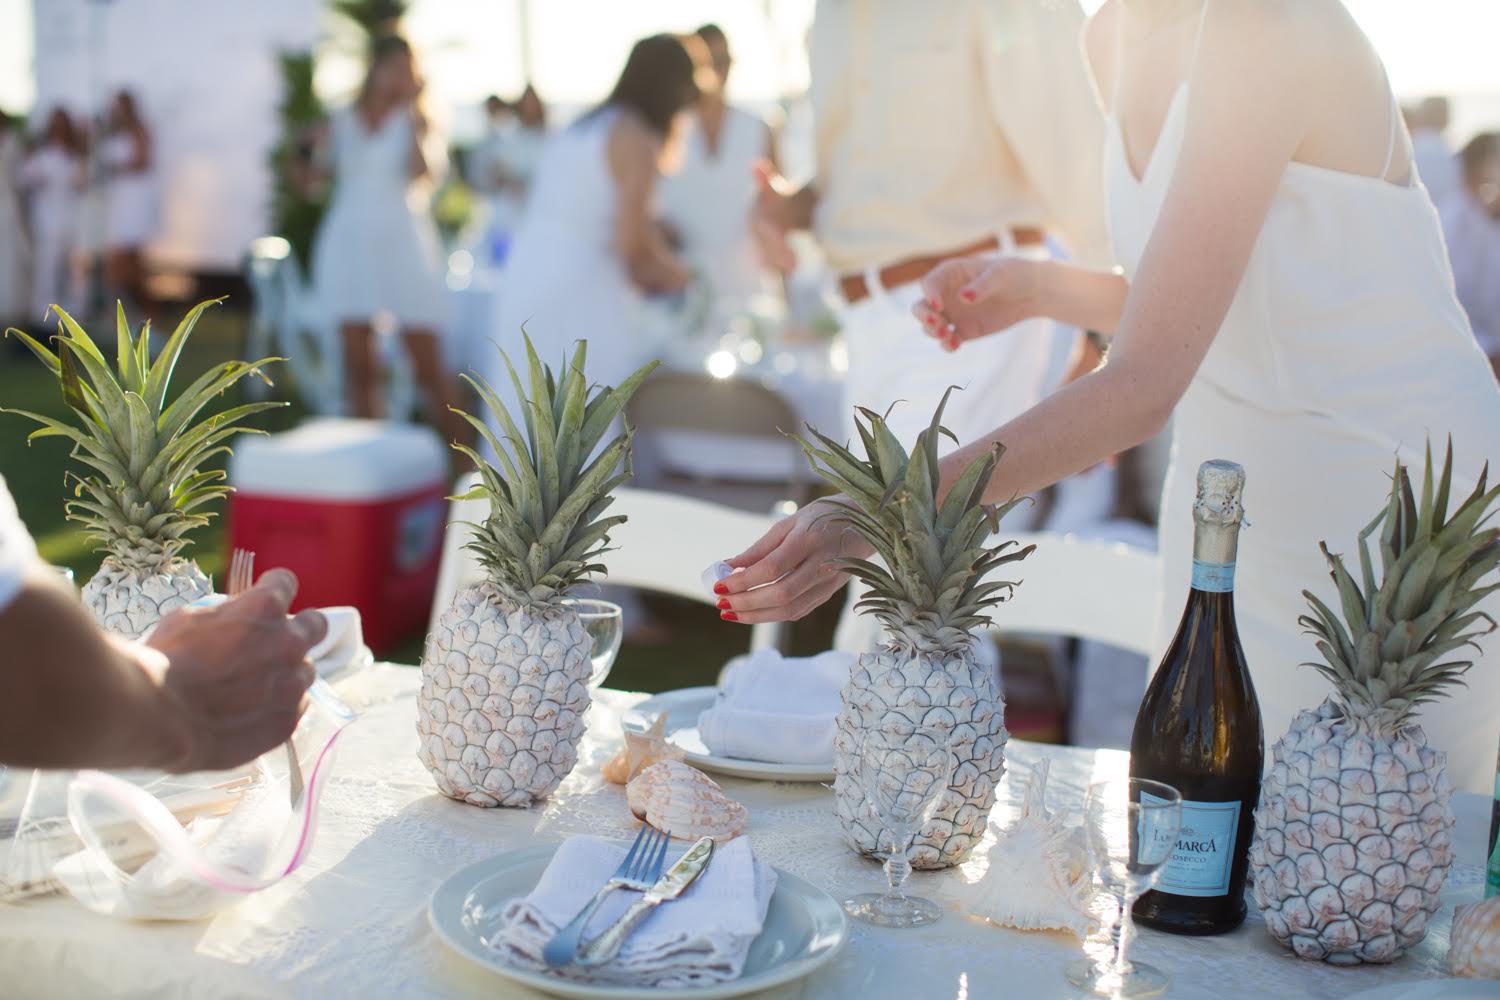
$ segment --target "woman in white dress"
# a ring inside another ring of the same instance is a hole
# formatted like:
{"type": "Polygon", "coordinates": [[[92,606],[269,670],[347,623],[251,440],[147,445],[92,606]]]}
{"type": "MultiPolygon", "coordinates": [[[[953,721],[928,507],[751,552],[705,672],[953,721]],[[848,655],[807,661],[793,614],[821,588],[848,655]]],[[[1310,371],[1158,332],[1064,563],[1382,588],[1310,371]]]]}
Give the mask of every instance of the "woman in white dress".
{"type": "Polygon", "coordinates": [[[528,83],[514,105],[508,105],[496,95],[486,99],[486,111],[489,124],[487,136],[475,152],[474,187],[485,195],[487,214],[486,225],[487,243],[497,262],[503,261],[512,234],[521,217],[528,191],[546,140],[546,109],[534,87],[528,83]]]}
{"type": "MultiPolygon", "coordinates": [[[[1454,438],[1456,470],[1468,478],[1500,457],[1500,392],[1454,295],[1436,211],[1413,174],[1410,151],[1382,65],[1346,9],[1336,0],[1108,0],[1088,28],[1088,51],[1113,121],[1105,155],[1110,221],[1124,275],[995,257],[952,263],[931,274],[917,317],[951,349],[1036,314],[1115,334],[1108,363],[943,462],[944,481],[996,441],[1009,448],[990,488],[990,500],[1036,490],[1148,438],[1175,412],[1173,456],[1160,516],[1164,579],[1157,648],[1165,646],[1188,588],[1194,472],[1202,460],[1224,456],[1245,465],[1249,521],[1240,552],[1236,603],[1240,634],[1259,695],[1268,744],[1284,732],[1294,711],[1319,704],[1329,687],[1305,662],[1317,655],[1297,624],[1304,587],[1328,593],[1328,572],[1317,542],[1346,552],[1382,503],[1395,456],[1420,467],[1425,443],[1454,438]]],[[[779,526],[732,563],[749,568],[727,580],[731,610],[745,623],[798,617],[833,593],[842,580],[824,567],[842,541],[815,504],[779,526]]],[[[1459,788],[1489,788],[1500,734],[1500,649],[1491,648],[1466,678],[1468,691],[1424,708],[1420,718],[1459,788]]]]}
{"type": "Polygon", "coordinates": [[[152,139],[130,91],[120,90],[111,104],[107,131],[103,137],[100,156],[105,172],[105,213],[103,237],[105,278],[113,296],[127,300],[149,316],[153,314],[153,305],[145,278],[144,247],[157,234],[159,227],[159,199],[154,170],[152,139]]]}
{"type": "Polygon", "coordinates": [[[6,234],[0,240],[0,323],[22,318],[31,304],[28,291],[31,275],[31,243],[21,208],[20,186],[23,157],[23,139],[18,120],[0,112],[0,233],[6,234]]]}
{"type": "MultiPolygon", "coordinates": [[[[495,340],[515,364],[523,366],[522,324],[546,363],[557,369],[574,341],[588,340],[588,375],[592,381],[615,386],[645,359],[635,336],[634,313],[641,292],[670,293],[685,287],[689,273],[666,244],[652,218],[652,195],[659,176],[659,163],[679,115],[697,96],[695,60],[682,39],[660,34],[637,42],[611,95],[599,106],[548,139],[532,183],[529,199],[506,264],[496,316],[495,340]]],[[[508,376],[497,352],[485,374],[504,399],[513,400],[508,376]]]]}
{"type": "Polygon", "coordinates": [[[683,257],[706,279],[714,297],[738,303],[764,289],[766,276],[750,232],[750,216],[758,191],[753,171],[759,162],[777,163],[772,131],[761,117],[726,102],[725,88],[733,61],[726,38],[719,26],[708,23],[695,32],[706,48],[716,85],[704,91],[696,105],[691,127],[684,132],[681,165],[663,180],[661,195],[663,215],[681,238],[683,257]]]}
{"type": "Polygon", "coordinates": [[[365,418],[381,417],[383,410],[374,326],[378,319],[396,324],[437,426],[451,436],[465,436],[463,423],[449,411],[460,400],[455,380],[444,362],[440,335],[447,313],[439,237],[430,213],[432,158],[424,147],[427,125],[417,102],[422,90],[409,43],[397,36],[385,36],[374,42],[368,71],[355,103],[333,114],[329,127],[334,175],[333,196],[314,243],[312,275],[321,307],[339,327],[344,354],[346,398],[350,413],[365,418]]]}
{"type": "Polygon", "coordinates": [[[59,108],[50,113],[44,135],[22,163],[19,175],[21,189],[25,194],[32,238],[31,313],[33,319],[40,318],[52,304],[58,304],[70,309],[80,304],[68,301],[70,264],[78,233],[77,206],[83,184],[83,170],[79,137],[74,124],[67,112],[59,108]]]}

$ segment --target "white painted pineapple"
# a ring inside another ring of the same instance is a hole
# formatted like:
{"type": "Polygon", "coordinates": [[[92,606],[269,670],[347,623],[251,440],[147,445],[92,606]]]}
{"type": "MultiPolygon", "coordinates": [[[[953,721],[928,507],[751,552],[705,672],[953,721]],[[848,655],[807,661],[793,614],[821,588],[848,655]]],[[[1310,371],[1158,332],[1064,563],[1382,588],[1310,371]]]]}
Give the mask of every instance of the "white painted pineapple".
{"type": "Polygon", "coordinates": [[[521,378],[511,369],[523,410],[519,425],[483,378],[469,379],[497,420],[509,449],[478,418],[463,414],[491,446],[503,471],[467,447],[457,445],[477,466],[482,481],[465,499],[486,498],[491,509],[467,546],[485,570],[486,580],[460,591],[429,634],[423,657],[418,722],[419,756],[444,794],[480,806],[527,806],[549,795],[573,768],[589,702],[592,644],[577,614],[563,602],[570,589],[604,567],[595,562],[607,549],[609,531],[626,518],[604,516],[613,490],[629,478],[629,428],[592,456],[627,400],[656,364],[641,367],[617,389],[602,387],[591,393],[584,374],[586,343],[581,342],[560,381],[544,366],[527,338],[529,398],[521,391],[521,378]]]}
{"type": "Polygon", "coordinates": [[[1474,607],[1495,588],[1481,584],[1500,563],[1500,528],[1481,528],[1500,488],[1486,491],[1487,469],[1475,491],[1448,516],[1452,453],[1451,444],[1437,485],[1429,451],[1420,501],[1414,494],[1405,468],[1398,462],[1387,507],[1360,536],[1360,581],[1349,573],[1342,558],[1324,549],[1338,590],[1344,621],[1312,593],[1304,592],[1314,614],[1300,618],[1326,662],[1312,665],[1333,683],[1335,693],[1319,707],[1299,714],[1273,749],[1273,767],[1264,780],[1250,860],[1253,892],[1271,935],[1300,956],[1341,965],[1392,961],[1423,939],[1453,856],[1451,786],[1444,772],[1445,754],[1432,749],[1413,716],[1421,704],[1449,694],[1471,663],[1453,658],[1495,625],[1474,607]],[[1367,539],[1379,529],[1382,578],[1377,582],[1367,539]]]}
{"type": "Polygon", "coordinates": [[[870,590],[856,608],[879,618],[887,632],[882,650],[861,656],[844,691],[835,740],[836,809],[848,844],[863,855],[882,856],[889,839],[867,807],[862,791],[859,749],[864,732],[921,725],[949,732],[955,759],[951,778],[933,819],[916,837],[907,857],[915,868],[941,868],[961,863],[982,838],[1004,769],[1004,704],[991,670],[975,660],[971,631],[986,622],[985,611],[1007,597],[1015,584],[983,581],[994,568],[1027,557],[1034,547],[1018,548],[1014,540],[986,546],[987,539],[1018,500],[995,508],[981,501],[1003,449],[997,447],[967,467],[942,504],[938,505],[938,437],[950,433],[939,425],[947,394],[909,456],[878,414],[862,408],[856,422],[866,453],[865,460],[818,432],[802,446],[815,470],[843,493],[843,503],[829,517],[844,522],[874,548],[884,563],[849,559],[842,564],[870,590]]]}
{"type": "Polygon", "coordinates": [[[247,429],[237,425],[247,416],[285,403],[261,402],[232,407],[199,421],[194,419],[213,398],[275,359],[228,361],[213,367],[169,403],[166,397],[171,374],[201,313],[221,299],[199,303],[182,320],[154,362],[149,358],[149,322],[133,339],[122,309],[117,307],[117,357],[114,371],[89,335],[61,307],[51,307],[60,319],[55,352],[20,331],[11,329],[59,382],[65,402],[79,418],[77,427],[31,412],[10,410],[43,425],[31,437],[63,436],[74,442],[73,456],[93,471],[75,478],[77,499],[67,502],[68,518],[81,524],[108,555],[83,590],[83,601],[108,631],[136,639],[166,613],[213,592],[210,582],[194,563],[181,555],[187,532],[211,519],[203,506],[227,493],[222,470],[200,471],[205,461],[228,452],[227,439],[247,429]]]}

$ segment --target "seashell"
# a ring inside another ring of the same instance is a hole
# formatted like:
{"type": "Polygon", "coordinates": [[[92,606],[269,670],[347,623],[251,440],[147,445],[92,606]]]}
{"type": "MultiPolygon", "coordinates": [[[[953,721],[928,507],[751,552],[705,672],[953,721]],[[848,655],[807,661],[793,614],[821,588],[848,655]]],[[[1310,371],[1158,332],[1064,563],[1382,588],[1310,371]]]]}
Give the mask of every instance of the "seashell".
{"type": "Polygon", "coordinates": [[[651,764],[664,760],[681,760],[685,752],[668,742],[664,733],[668,715],[664,712],[657,716],[648,730],[640,732],[628,728],[624,729],[624,744],[620,751],[602,766],[601,773],[606,780],[616,784],[625,784],[651,764]]]}
{"type": "Polygon", "coordinates": [[[1458,977],[1500,979],[1500,896],[1493,896],[1481,901],[1457,908],[1454,913],[1448,960],[1449,972],[1458,977]]]}
{"type": "Polygon", "coordinates": [[[649,765],[631,780],[626,787],[627,802],[633,814],[658,829],[670,832],[673,837],[692,840],[708,835],[718,841],[733,839],[746,825],[748,814],[744,806],[725,795],[719,785],[702,772],[678,760],[662,760],[649,765]]]}
{"type": "Polygon", "coordinates": [[[1092,876],[1086,839],[1082,827],[1067,827],[1060,817],[1048,812],[1044,800],[1050,761],[1043,759],[1033,767],[1018,819],[987,848],[976,851],[966,870],[983,872],[968,885],[963,905],[966,911],[995,923],[1023,930],[1066,930],[1086,939],[1098,922],[1091,909],[1092,876]]]}

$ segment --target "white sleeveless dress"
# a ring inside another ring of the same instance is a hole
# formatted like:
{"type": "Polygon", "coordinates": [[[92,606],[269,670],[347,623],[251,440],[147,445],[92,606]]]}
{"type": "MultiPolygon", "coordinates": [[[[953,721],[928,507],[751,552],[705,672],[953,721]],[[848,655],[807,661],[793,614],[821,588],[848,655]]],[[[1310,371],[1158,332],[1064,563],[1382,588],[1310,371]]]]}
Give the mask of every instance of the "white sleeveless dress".
{"type": "Polygon", "coordinates": [[[753,164],[767,154],[770,130],[760,116],[733,106],[726,106],[717,148],[710,152],[701,122],[695,116],[692,127],[683,138],[683,159],[677,171],[661,180],[660,200],[663,214],[682,236],[683,253],[690,265],[706,277],[715,296],[739,302],[765,289],[766,278],[750,233],[750,217],[757,191],[752,172],[753,164]]]}
{"type": "MultiPolygon", "coordinates": [[[[578,339],[588,340],[587,374],[590,382],[616,386],[645,359],[637,328],[639,298],[615,245],[617,186],[608,163],[608,141],[619,112],[608,107],[579,119],[547,139],[529,190],[526,207],[505,263],[492,337],[524,375],[525,351],[522,341],[522,324],[545,363],[558,372],[578,339]]],[[[513,402],[514,394],[498,352],[486,348],[477,355],[485,361],[483,372],[504,401],[513,402]]]]}
{"type": "MultiPolygon", "coordinates": [[[[1382,507],[1396,455],[1419,476],[1428,439],[1439,455],[1449,434],[1455,445],[1455,496],[1466,495],[1486,460],[1500,473],[1500,391],[1458,303],[1436,212],[1424,188],[1292,162],[1288,166],[1231,307],[1205,359],[1175,411],[1172,455],[1159,518],[1164,575],[1154,661],[1158,661],[1177,624],[1189,585],[1195,471],[1203,460],[1227,457],[1246,468],[1245,508],[1249,525],[1242,536],[1235,590],[1239,631],[1262,708],[1267,747],[1284,733],[1295,711],[1317,705],[1331,689],[1307,663],[1319,655],[1296,621],[1305,611],[1304,588],[1339,606],[1318,541],[1337,553],[1355,555],[1358,534],[1382,507]]],[[[1457,787],[1478,792],[1492,787],[1500,738],[1500,638],[1497,633],[1466,677],[1468,688],[1422,709],[1418,717],[1435,749],[1447,751],[1449,776],[1457,787]]],[[[1111,113],[1105,168],[1111,231],[1117,259],[1133,279],[1164,200],[1183,141],[1188,93],[1184,83],[1172,100],[1155,150],[1139,179],[1132,174],[1117,117],[1111,113]]]]}
{"type": "Polygon", "coordinates": [[[322,221],[314,244],[312,275],[321,307],[332,322],[367,322],[380,313],[390,314],[399,326],[440,329],[448,316],[440,238],[431,217],[427,186],[412,183],[409,171],[413,123],[409,111],[391,111],[372,133],[351,107],[334,113],[330,123],[335,177],[332,201],[322,221]]]}

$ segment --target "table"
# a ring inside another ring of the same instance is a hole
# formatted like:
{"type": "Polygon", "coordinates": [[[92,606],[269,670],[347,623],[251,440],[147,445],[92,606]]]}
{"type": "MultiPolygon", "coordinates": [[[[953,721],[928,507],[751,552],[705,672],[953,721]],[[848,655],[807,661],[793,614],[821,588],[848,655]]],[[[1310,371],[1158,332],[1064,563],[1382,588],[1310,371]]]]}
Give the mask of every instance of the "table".
{"type": "MultiPolygon", "coordinates": [[[[346,736],[323,802],[318,839],[307,864],[288,879],[207,923],[128,924],[93,915],[69,899],[55,897],[0,909],[0,962],[5,996],[228,998],[438,997],[457,998],[531,997],[452,953],[429,930],[425,909],[431,892],[450,872],[510,848],[584,832],[625,837],[633,828],[620,788],[602,783],[597,767],[614,750],[621,713],[644,695],[600,691],[577,768],[550,801],[529,811],[479,809],[440,797],[416,756],[416,669],[381,665],[347,681],[341,691],[365,713],[346,736]]],[[[952,913],[933,927],[897,931],[853,923],[850,941],[831,964],[804,982],[762,995],[775,998],[1041,998],[1078,996],[1062,979],[1061,968],[1081,951],[1075,938],[1057,933],[1024,933],[977,923],[952,913]]],[[[1255,915],[1235,934],[1189,940],[1142,930],[1135,953],[1173,973],[1172,998],[1334,998],[1382,985],[1443,975],[1450,920],[1446,912],[1435,919],[1424,943],[1394,966],[1341,969],[1297,960],[1271,941],[1255,915]]],[[[836,894],[879,887],[881,871],[842,846],[828,791],[821,786],[724,781],[726,789],[751,809],[750,838],[761,857],[836,894]]],[[[1076,804],[1091,777],[1125,770],[1126,754],[1010,742],[1010,772],[1024,779],[1031,762],[1051,757],[1050,799],[1055,809],[1071,794],[1076,804]]],[[[1479,898],[1488,803],[1479,795],[1455,795],[1459,860],[1449,875],[1446,904],[1479,898]]],[[[951,904],[961,874],[914,874],[912,889],[951,904]]],[[[1007,780],[1002,788],[1001,818],[1024,781],[1007,780]]]]}

